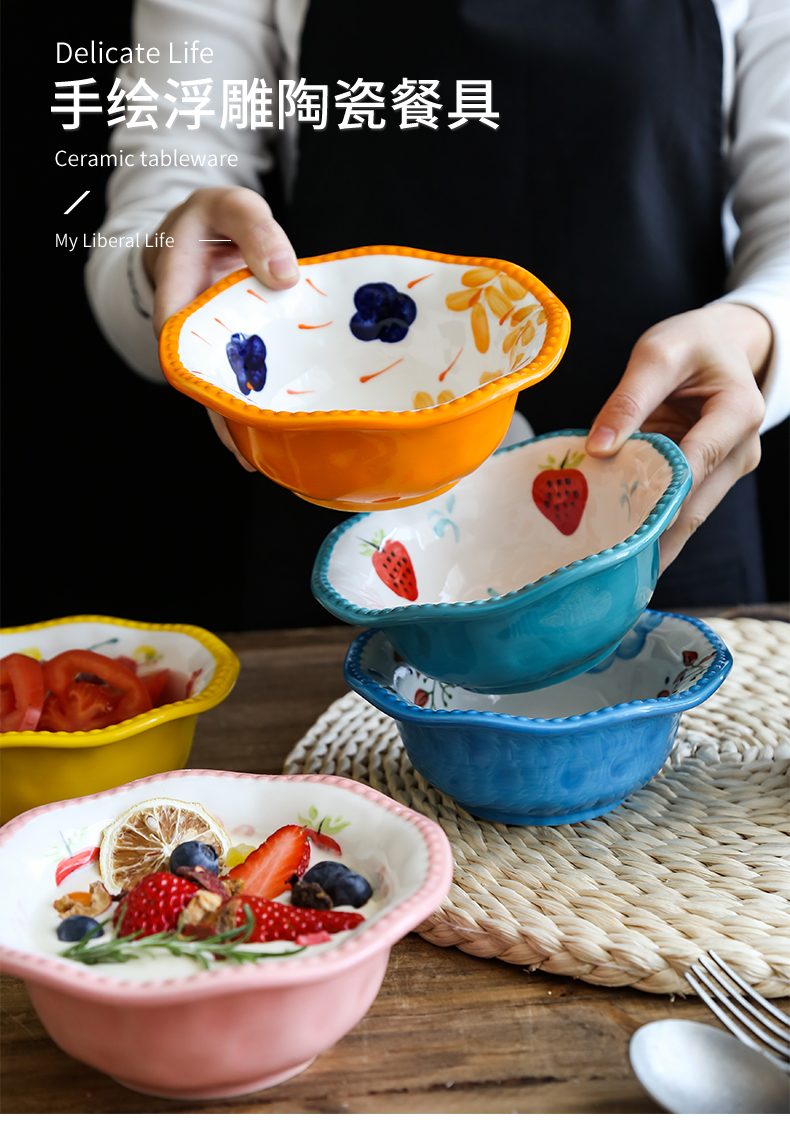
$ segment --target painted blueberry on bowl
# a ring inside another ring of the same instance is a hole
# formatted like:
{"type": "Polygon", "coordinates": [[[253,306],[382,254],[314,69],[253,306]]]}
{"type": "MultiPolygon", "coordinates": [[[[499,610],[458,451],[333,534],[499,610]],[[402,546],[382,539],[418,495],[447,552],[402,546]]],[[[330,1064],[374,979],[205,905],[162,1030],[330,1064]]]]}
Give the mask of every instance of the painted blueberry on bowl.
{"type": "Polygon", "coordinates": [[[266,360],[266,346],[262,339],[256,334],[249,336],[242,333],[234,333],[226,346],[226,353],[231,366],[236,376],[240,391],[247,397],[251,391],[261,391],[265,385],[267,373],[266,360]]]}
{"type": "Polygon", "coordinates": [[[395,343],[403,340],[416,317],[417,311],[415,303],[409,296],[397,291],[391,284],[381,282],[365,284],[359,287],[354,294],[354,303],[357,311],[350,320],[350,328],[355,337],[364,341],[380,340],[387,343],[395,343]]]}

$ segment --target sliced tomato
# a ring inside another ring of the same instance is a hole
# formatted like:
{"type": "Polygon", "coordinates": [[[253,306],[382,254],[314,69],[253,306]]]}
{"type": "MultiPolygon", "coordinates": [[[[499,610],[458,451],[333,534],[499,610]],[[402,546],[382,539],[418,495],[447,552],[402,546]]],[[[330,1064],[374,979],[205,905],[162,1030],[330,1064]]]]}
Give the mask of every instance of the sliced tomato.
{"type": "Polygon", "coordinates": [[[170,670],[166,668],[150,674],[140,676],[141,680],[147,688],[150,694],[152,707],[163,705],[164,694],[163,693],[170,677],[170,670]]]}
{"type": "Polygon", "coordinates": [[[13,653],[0,659],[0,686],[4,689],[0,704],[2,711],[0,718],[0,731],[4,732],[36,730],[44,703],[45,687],[42,665],[31,657],[17,653],[13,653]]]}
{"type": "Polygon", "coordinates": [[[87,681],[75,681],[63,700],[51,693],[46,698],[38,726],[38,730],[75,732],[102,728],[108,725],[117,702],[117,697],[111,696],[106,688],[87,681]]]}
{"type": "Polygon", "coordinates": [[[15,707],[15,696],[12,688],[10,684],[0,684],[0,718],[5,719],[8,715],[12,713],[15,707]]]}
{"type": "Polygon", "coordinates": [[[121,664],[134,673],[137,674],[138,665],[136,661],[130,657],[126,656],[119,656],[115,661],[121,664]]]}
{"type": "MultiPolygon", "coordinates": [[[[73,649],[61,653],[43,665],[45,686],[57,700],[58,712],[73,722],[79,714],[79,721],[84,722],[83,710],[86,706],[87,698],[77,698],[76,694],[85,694],[75,688],[84,687],[103,693],[113,703],[101,725],[113,725],[151,709],[151,695],[141,679],[124,665],[105,656],[84,649],[73,649]],[[98,686],[79,677],[84,675],[97,676],[107,687],[98,686]],[[120,697],[113,692],[121,692],[120,697]]],[[[97,699],[88,708],[96,717],[97,699]]],[[[74,729],[83,729],[84,725],[74,725],[74,729]]]]}

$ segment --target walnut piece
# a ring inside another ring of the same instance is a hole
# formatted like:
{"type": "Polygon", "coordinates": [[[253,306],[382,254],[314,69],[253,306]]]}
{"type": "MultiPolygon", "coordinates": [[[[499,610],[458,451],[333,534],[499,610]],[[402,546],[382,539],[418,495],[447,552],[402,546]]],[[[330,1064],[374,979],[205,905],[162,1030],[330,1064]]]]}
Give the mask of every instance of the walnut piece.
{"type": "Polygon", "coordinates": [[[188,903],[184,912],[184,923],[191,925],[195,925],[201,922],[210,914],[216,911],[222,904],[223,900],[222,896],[214,892],[206,890],[200,890],[188,903]]]}
{"type": "MultiPolygon", "coordinates": [[[[62,918],[78,915],[82,915],[90,917],[95,917],[110,907],[112,900],[103,883],[98,881],[90,885],[90,898],[87,903],[80,899],[75,899],[70,895],[65,895],[55,901],[54,907],[62,918]]],[[[74,892],[75,895],[82,892],[74,892]]]]}

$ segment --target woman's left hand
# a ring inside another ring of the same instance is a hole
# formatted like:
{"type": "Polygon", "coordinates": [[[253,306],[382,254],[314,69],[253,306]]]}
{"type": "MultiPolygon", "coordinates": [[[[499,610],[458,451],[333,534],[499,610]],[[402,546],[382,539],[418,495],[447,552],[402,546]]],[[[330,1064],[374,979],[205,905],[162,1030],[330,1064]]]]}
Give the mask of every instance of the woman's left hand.
{"type": "Polygon", "coordinates": [[[671,317],[648,329],[635,344],[623,377],[598,414],[586,443],[587,453],[598,458],[614,455],[633,431],[659,432],[678,443],[691,467],[694,483],[676,518],[660,540],[660,572],[674,560],[690,536],[705,521],[737,479],[755,469],[760,459],[759,430],[766,408],[759,386],[770,357],[773,339],[770,322],[754,308],[735,303],[723,302],[671,317]]]}

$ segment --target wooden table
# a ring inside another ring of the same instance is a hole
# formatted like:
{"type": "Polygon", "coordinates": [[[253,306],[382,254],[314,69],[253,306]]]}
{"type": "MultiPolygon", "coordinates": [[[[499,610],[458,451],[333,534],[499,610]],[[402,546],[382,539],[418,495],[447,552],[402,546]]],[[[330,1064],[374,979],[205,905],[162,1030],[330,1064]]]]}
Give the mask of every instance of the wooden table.
{"type": "MultiPolygon", "coordinates": [[[[607,989],[432,945],[411,934],[393,948],[387,974],[375,1003],[356,1028],[300,1075],[272,1089],[239,1098],[208,1102],[173,1102],[136,1094],[64,1054],[48,1037],[31,1006],[22,982],[7,976],[0,979],[0,1093],[3,1113],[450,1113],[637,1113],[660,1112],[633,1075],[628,1058],[628,1042],[635,1030],[649,1021],[679,1017],[717,1023],[699,1000],[656,996],[630,989],[607,989]]],[[[356,630],[338,627],[229,635],[224,638],[241,658],[241,676],[229,700],[199,720],[189,766],[259,773],[280,773],[286,755],[324,709],[348,690],[342,678],[342,660],[356,630]]],[[[785,605],[754,609],[731,609],[725,614],[789,619],[785,605]]]]}

